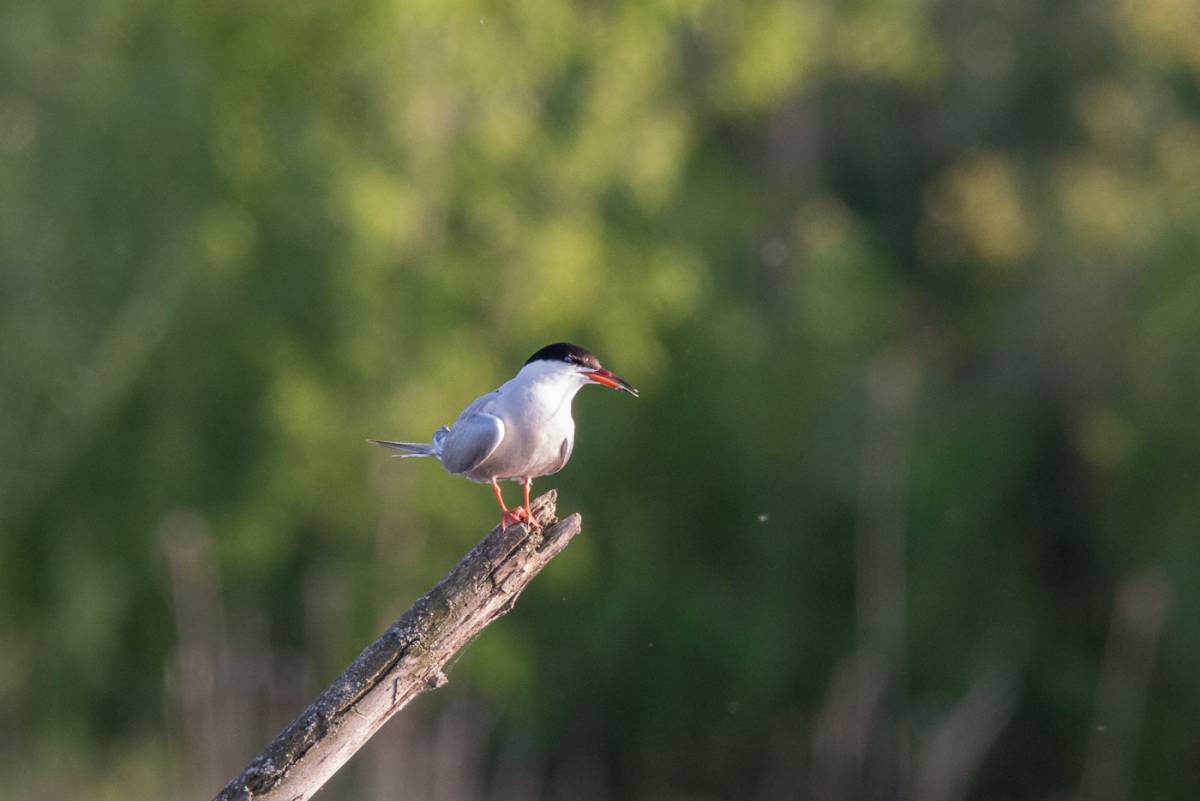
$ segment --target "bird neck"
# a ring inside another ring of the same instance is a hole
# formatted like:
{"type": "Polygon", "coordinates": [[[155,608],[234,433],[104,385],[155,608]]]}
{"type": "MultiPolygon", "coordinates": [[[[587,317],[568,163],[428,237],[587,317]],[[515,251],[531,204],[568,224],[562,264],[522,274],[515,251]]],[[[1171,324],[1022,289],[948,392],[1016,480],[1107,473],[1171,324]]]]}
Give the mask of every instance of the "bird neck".
{"type": "Polygon", "coordinates": [[[569,414],[572,400],[585,383],[584,379],[574,370],[555,364],[534,364],[526,365],[518,375],[516,380],[524,386],[524,393],[548,419],[563,413],[569,414]]]}

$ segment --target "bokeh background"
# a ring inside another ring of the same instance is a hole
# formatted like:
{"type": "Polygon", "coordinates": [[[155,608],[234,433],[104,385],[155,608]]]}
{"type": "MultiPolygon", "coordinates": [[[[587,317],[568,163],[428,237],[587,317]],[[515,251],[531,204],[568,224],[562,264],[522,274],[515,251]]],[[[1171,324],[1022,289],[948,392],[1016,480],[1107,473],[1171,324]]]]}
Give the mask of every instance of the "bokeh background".
{"type": "Polygon", "coordinates": [[[365,437],[423,437],[549,341],[579,341],[643,391],[640,401],[593,388],[577,398],[578,449],[559,477],[560,512],[582,511],[585,532],[453,667],[450,685],[399,715],[324,791],[324,798],[416,801],[494,799],[1189,799],[1200,789],[1200,268],[1200,6],[1190,0],[866,0],[862,2],[285,2],[14,1],[0,5],[0,779],[5,799],[208,798],[496,522],[491,493],[422,462],[391,460],[365,437]]]}

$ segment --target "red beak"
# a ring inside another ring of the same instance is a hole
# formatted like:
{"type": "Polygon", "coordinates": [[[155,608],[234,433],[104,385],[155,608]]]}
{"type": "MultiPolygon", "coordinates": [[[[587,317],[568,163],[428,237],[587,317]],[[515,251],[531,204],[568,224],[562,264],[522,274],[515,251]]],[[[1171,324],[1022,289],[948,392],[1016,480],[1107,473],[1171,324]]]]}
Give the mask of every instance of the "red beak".
{"type": "Polygon", "coordinates": [[[588,369],[581,371],[590,381],[615,390],[629,394],[634,397],[639,397],[638,390],[628,382],[618,376],[603,368],[593,369],[588,369]]]}

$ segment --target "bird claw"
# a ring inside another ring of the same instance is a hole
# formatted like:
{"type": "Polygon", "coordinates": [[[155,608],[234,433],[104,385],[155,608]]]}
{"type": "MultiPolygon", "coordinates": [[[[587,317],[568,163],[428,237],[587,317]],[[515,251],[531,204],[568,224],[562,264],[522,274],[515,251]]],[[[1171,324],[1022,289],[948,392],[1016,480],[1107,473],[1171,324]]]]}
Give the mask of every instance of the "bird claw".
{"type": "Polygon", "coordinates": [[[524,507],[518,507],[511,510],[506,510],[502,515],[501,527],[505,529],[513,525],[520,523],[525,523],[531,530],[540,528],[541,527],[535,519],[529,513],[524,507]]]}
{"type": "Polygon", "coordinates": [[[517,524],[527,521],[528,516],[523,508],[516,508],[516,509],[504,511],[502,515],[501,526],[504,529],[517,524]]]}

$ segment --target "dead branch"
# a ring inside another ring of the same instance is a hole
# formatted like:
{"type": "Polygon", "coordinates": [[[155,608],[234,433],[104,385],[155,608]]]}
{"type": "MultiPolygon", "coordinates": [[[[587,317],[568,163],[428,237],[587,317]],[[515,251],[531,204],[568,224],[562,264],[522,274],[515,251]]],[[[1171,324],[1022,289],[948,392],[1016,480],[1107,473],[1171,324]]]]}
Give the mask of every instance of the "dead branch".
{"type": "Polygon", "coordinates": [[[525,525],[494,529],[427,593],[419,599],[347,668],[316,700],[217,795],[215,801],[307,801],[393,715],[422,692],[442,686],[447,680],[441,668],[487,625],[511,610],[524,587],[582,530],[578,513],[555,523],[556,492],[551,491],[534,500],[533,511],[543,530],[531,532],[525,525]]]}

